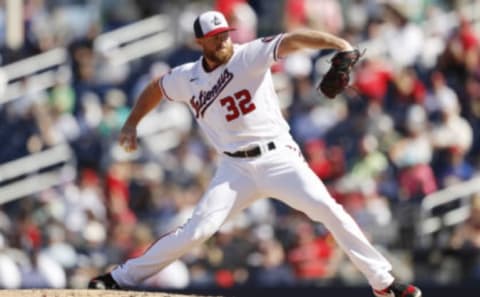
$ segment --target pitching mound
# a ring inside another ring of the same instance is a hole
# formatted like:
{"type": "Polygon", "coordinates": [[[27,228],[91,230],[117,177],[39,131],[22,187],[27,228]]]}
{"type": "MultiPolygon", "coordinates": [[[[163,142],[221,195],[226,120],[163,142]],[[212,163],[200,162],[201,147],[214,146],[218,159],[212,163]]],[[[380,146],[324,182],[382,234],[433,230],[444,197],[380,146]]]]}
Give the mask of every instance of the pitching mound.
{"type": "Polygon", "coordinates": [[[182,295],[165,293],[155,292],[126,291],[121,291],[83,290],[55,290],[50,289],[46,290],[37,289],[35,290],[0,290],[0,297],[194,297],[191,295],[182,295]]]}

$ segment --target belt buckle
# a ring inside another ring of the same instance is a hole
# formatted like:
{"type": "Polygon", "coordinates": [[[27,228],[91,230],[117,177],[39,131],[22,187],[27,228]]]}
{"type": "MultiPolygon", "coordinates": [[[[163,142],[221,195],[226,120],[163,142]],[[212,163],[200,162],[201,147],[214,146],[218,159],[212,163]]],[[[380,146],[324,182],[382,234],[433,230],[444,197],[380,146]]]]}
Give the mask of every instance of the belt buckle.
{"type": "Polygon", "coordinates": [[[273,141],[267,141],[269,142],[264,142],[260,144],[261,154],[263,154],[275,149],[276,147],[275,142],[273,141]]]}
{"type": "Polygon", "coordinates": [[[265,153],[269,151],[268,148],[268,147],[267,143],[263,142],[259,144],[260,151],[260,155],[264,155],[265,153]]]}

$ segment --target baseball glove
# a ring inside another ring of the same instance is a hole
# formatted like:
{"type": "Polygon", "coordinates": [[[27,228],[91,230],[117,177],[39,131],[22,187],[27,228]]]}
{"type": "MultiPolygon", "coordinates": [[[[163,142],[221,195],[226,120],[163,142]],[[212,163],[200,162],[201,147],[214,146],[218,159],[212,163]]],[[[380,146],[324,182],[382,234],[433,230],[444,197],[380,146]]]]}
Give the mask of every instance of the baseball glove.
{"type": "Polygon", "coordinates": [[[356,49],[349,51],[344,51],[336,53],[331,60],[331,66],[327,73],[322,79],[317,87],[317,91],[321,92],[323,94],[328,98],[333,99],[347,87],[349,82],[351,72],[354,66],[358,61],[362,55],[358,49],[356,49]]]}

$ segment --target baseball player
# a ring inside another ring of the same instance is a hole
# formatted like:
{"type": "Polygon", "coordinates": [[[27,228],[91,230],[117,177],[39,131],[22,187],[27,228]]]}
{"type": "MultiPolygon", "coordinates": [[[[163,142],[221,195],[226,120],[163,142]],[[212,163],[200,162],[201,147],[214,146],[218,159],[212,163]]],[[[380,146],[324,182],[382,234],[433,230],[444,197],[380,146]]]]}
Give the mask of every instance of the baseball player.
{"type": "Polygon", "coordinates": [[[421,291],[414,286],[397,283],[391,273],[391,265],[369,242],[353,219],[330,195],[324,185],[312,171],[302,157],[299,147],[290,134],[288,125],[282,116],[274,89],[270,67],[274,62],[302,48],[321,49],[334,49],[341,53],[353,51],[352,46],[345,40],[323,32],[305,30],[258,39],[241,45],[232,44],[229,34],[232,29],[222,14],[215,11],[208,11],[197,17],[193,26],[197,42],[204,53],[199,60],[178,66],[160,78],[152,80],[141,94],[122,129],[118,140],[127,152],[137,149],[136,128],[141,119],[159,103],[162,98],[187,104],[209,140],[220,155],[217,170],[208,188],[196,207],[190,219],[182,226],[158,240],[140,257],[131,259],[118,266],[110,273],[99,276],[90,281],[89,288],[104,289],[134,288],[195,246],[201,244],[213,235],[229,219],[262,197],[274,197],[303,212],[313,220],[324,224],[332,233],[339,245],[359,270],[365,275],[376,296],[388,297],[421,297],[421,291]]]}

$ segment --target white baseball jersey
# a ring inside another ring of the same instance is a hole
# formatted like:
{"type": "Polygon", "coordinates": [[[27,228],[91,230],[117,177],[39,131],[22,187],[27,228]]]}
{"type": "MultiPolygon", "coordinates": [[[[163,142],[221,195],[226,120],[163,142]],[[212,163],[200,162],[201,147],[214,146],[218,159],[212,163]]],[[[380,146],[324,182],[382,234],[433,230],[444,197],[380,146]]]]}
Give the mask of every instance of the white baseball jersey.
{"type": "Polygon", "coordinates": [[[206,72],[202,64],[202,58],[192,63],[185,64],[175,68],[160,80],[160,85],[165,97],[171,100],[183,102],[189,106],[203,130],[211,142],[219,152],[230,151],[236,151],[256,142],[271,140],[288,133],[289,128],[281,113],[270,70],[270,66],[277,60],[277,49],[283,35],[281,34],[274,37],[258,39],[242,45],[234,45],[234,52],[229,62],[216,68],[210,72],[206,72]]]}

